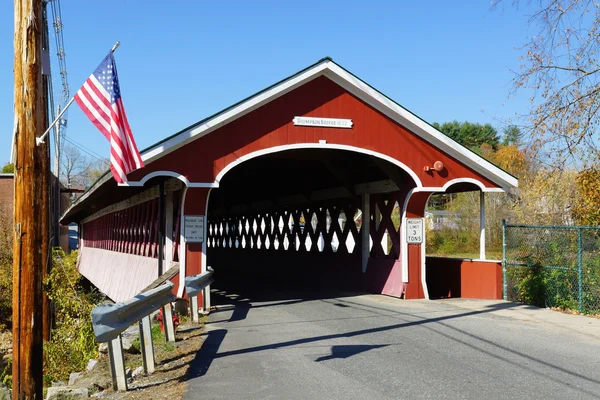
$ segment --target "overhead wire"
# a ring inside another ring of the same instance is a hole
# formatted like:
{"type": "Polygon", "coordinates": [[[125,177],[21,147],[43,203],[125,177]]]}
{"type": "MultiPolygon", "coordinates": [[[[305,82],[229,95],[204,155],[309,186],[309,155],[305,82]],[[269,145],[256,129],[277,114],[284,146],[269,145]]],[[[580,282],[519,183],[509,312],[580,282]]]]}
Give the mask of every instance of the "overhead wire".
{"type": "Polygon", "coordinates": [[[88,155],[99,161],[103,163],[108,163],[108,159],[107,159],[88,149],[84,146],[69,138],[65,135],[61,135],[62,138],[69,143],[88,155]]]}

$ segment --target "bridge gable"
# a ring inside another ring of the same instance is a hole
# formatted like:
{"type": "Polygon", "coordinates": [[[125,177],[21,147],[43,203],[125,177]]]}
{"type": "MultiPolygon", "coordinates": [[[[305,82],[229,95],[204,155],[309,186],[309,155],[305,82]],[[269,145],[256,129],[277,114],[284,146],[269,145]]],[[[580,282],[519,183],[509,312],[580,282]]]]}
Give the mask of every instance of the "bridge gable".
{"type": "MultiPolygon", "coordinates": [[[[449,154],[449,150],[469,151],[451,141],[452,147],[435,145],[357,96],[327,76],[322,75],[209,133],[192,140],[152,161],[143,169],[130,174],[130,181],[138,181],[154,171],[173,171],[186,177],[189,182],[217,183],[224,172],[242,160],[270,152],[296,148],[317,147],[353,150],[398,161],[412,177],[418,187],[441,187],[455,179],[474,179],[487,188],[500,188],[507,185],[506,178],[480,172],[449,154]],[[352,128],[296,126],[293,121],[295,117],[341,118],[352,120],[352,128]],[[441,173],[425,171],[425,167],[432,167],[435,161],[441,161],[445,168],[441,173]]],[[[479,162],[476,166],[485,168],[487,162],[475,155],[479,162]]]]}

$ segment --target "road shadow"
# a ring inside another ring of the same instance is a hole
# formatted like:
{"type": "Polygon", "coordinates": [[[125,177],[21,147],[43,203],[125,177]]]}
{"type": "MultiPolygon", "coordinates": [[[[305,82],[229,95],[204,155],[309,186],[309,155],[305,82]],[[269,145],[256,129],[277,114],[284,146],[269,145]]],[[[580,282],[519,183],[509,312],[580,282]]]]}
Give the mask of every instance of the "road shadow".
{"type": "Polygon", "coordinates": [[[331,347],[331,355],[326,356],[322,356],[316,359],[315,362],[319,362],[324,361],[335,359],[345,359],[367,351],[389,346],[386,343],[381,345],[335,345],[331,347]]]}

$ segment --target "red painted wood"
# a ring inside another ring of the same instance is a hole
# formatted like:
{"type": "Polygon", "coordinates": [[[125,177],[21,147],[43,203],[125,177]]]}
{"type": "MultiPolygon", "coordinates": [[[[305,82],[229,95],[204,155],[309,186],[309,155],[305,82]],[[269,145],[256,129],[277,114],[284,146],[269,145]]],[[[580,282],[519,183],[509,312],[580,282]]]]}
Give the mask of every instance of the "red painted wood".
{"type": "Polygon", "coordinates": [[[404,127],[389,119],[327,78],[321,77],[199,139],[198,139],[131,174],[131,180],[139,179],[152,171],[169,170],[179,172],[196,182],[213,182],[217,174],[232,161],[251,152],[278,145],[300,143],[316,143],[320,140],[325,140],[330,144],[343,144],[373,150],[399,160],[410,167],[420,178],[424,186],[441,186],[451,179],[468,177],[478,179],[487,187],[498,187],[494,183],[460,163],[414,134],[404,127]],[[294,126],[292,120],[297,115],[321,117],[350,118],[354,121],[353,129],[319,128],[294,126]],[[438,160],[443,162],[446,168],[444,174],[424,172],[424,166],[431,166],[438,160]]]}

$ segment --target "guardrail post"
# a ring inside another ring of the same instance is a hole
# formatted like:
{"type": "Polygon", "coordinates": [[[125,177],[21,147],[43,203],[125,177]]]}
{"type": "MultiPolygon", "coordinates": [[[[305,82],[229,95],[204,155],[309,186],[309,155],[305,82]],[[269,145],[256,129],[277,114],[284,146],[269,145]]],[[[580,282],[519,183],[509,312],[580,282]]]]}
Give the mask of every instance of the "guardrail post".
{"type": "Polygon", "coordinates": [[[155,364],[153,346],[153,342],[152,337],[150,316],[146,316],[139,321],[141,351],[143,359],[143,366],[145,374],[150,374],[154,372],[155,368],[155,364]]]}
{"type": "Polygon", "coordinates": [[[108,343],[110,369],[113,385],[113,390],[118,391],[127,391],[127,384],[125,366],[122,348],[121,335],[120,335],[108,343]]]}
{"type": "Polygon", "coordinates": [[[192,321],[193,323],[197,323],[199,322],[198,311],[198,297],[196,296],[191,296],[190,299],[190,304],[192,321]]]}
{"type": "Polygon", "coordinates": [[[583,262],[582,257],[583,259],[582,238],[582,232],[581,227],[577,229],[578,234],[577,243],[578,247],[578,251],[577,255],[578,259],[578,290],[579,312],[583,314],[583,262]]]}
{"type": "Polygon", "coordinates": [[[171,303],[168,303],[163,306],[163,320],[165,331],[165,337],[167,342],[175,342],[175,330],[173,322],[173,316],[172,307],[171,303]]]}
{"type": "Polygon", "coordinates": [[[204,288],[203,293],[203,312],[207,315],[210,311],[211,304],[210,297],[210,285],[208,285],[204,288]]]}

